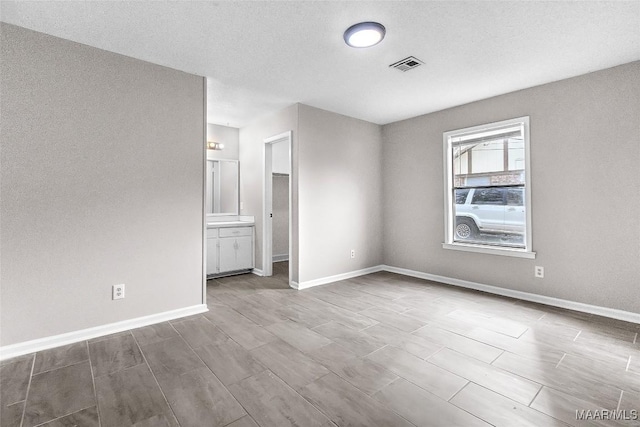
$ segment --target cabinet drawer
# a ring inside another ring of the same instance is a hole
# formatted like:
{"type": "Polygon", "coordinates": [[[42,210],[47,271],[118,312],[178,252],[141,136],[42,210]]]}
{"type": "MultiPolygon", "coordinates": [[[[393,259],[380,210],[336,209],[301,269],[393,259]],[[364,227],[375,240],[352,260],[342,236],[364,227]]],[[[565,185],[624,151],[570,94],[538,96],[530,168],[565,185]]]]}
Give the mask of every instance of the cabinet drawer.
{"type": "Polygon", "coordinates": [[[218,236],[218,229],[216,228],[208,228],[206,234],[207,238],[217,238],[218,236]]]}
{"type": "Polygon", "coordinates": [[[229,237],[248,236],[252,236],[252,227],[229,227],[225,228],[219,228],[219,237],[229,237]]]}

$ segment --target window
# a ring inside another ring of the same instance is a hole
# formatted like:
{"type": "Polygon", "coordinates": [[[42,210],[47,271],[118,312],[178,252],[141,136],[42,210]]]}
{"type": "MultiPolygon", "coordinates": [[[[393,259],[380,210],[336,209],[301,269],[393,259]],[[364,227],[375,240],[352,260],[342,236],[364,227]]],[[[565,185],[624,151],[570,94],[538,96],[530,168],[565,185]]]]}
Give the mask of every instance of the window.
{"type": "Polygon", "coordinates": [[[534,258],[536,254],[531,251],[531,222],[529,160],[529,117],[513,119],[444,133],[445,185],[445,248],[534,258]]]}

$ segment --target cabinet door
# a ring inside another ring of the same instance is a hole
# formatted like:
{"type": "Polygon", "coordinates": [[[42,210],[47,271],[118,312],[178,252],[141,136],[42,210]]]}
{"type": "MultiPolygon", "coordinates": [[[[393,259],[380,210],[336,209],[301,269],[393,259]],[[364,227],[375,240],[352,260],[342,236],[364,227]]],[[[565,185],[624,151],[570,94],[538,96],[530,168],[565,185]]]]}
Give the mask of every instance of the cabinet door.
{"type": "Polygon", "coordinates": [[[242,236],[234,239],[236,242],[236,269],[248,269],[253,268],[253,253],[252,236],[242,236]]]}
{"type": "Polygon", "coordinates": [[[207,275],[214,274],[218,273],[218,265],[217,261],[218,257],[218,249],[217,245],[218,243],[218,239],[209,237],[207,240],[207,252],[206,269],[207,275]]]}
{"type": "Polygon", "coordinates": [[[236,259],[236,238],[219,238],[219,272],[233,271],[238,269],[236,259]]]}

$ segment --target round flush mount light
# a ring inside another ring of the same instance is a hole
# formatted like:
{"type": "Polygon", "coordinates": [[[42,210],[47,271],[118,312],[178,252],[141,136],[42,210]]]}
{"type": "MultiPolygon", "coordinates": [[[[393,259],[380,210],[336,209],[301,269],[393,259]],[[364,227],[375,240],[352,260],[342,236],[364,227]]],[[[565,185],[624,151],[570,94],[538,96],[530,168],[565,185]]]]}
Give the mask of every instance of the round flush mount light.
{"type": "Polygon", "coordinates": [[[347,45],[357,48],[371,47],[382,41],[386,33],[385,27],[381,24],[376,22],[362,22],[349,27],[344,34],[344,39],[347,45]]]}

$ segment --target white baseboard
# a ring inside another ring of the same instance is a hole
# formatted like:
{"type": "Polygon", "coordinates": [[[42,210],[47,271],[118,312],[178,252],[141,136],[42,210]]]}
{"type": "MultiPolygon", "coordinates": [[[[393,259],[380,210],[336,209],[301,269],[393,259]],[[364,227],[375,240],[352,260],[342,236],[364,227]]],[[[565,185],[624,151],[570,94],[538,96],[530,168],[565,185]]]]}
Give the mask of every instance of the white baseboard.
{"type": "Polygon", "coordinates": [[[382,266],[378,265],[378,266],[371,267],[363,269],[326,277],[298,283],[292,281],[292,285],[298,286],[297,287],[291,286],[299,290],[322,285],[352,278],[372,273],[378,272],[382,270],[382,266]]]}
{"type": "Polygon", "coordinates": [[[206,312],[208,309],[206,304],[202,304],[122,321],[52,336],[0,347],[0,360],[11,358],[69,344],[144,326],[192,315],[206,312]]]}
{"type": "Polygon", "coordinates": [[[518,299],[586,313],[602,316],[634,323],[640,324],[640,313],[629,312],[622,310],[587,304],[568,300],[504,288],[479,283],[437,275],[401,268],[384,265],[381,265],[380,270],[433,281],[465,288],[477,290],[489,293],[518,299]]]}
{"type": "Polygon", "coordinates": [[[251,272],[256,275],[260,276],[264,276],[263,270],[259,269],[253,268],[251,272]]]}
{"type": "Polygon", "coordinates": [[[273,255],[272,260],[272,262],[277,262],[288,261],[289,257],[289,254],[287,253],[285,254],[273,255]]]}
{"type": "MultiPolygon", "coordinates": [[[[572,301],[499,287],[396,267],[384,265],[376,266],[300,283],[291,280],[291,287],[300,290],[381,271],[385,271],[465,288],[542,304],[611,318],[625,321],[640,324],[640,313],[631,312],[572,301]]],[[[0,361],[18,356],[48,349],[127,330],[201,313],[208,311],[206,304],[203,304],[108,324],[67,333],[0,347],[0,361]]],[[[252,273],[263,276],[262,270],[253,269],[252,273]]]]}

